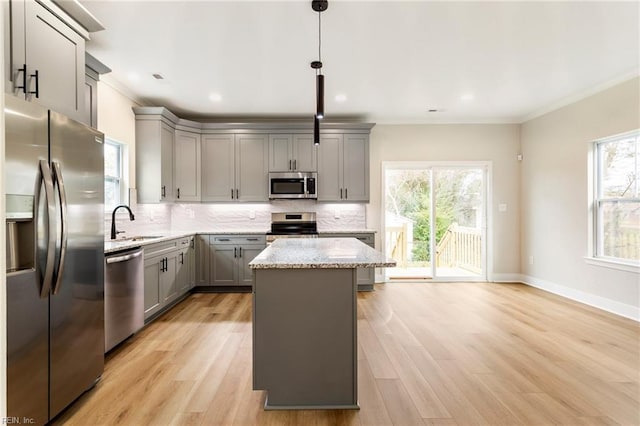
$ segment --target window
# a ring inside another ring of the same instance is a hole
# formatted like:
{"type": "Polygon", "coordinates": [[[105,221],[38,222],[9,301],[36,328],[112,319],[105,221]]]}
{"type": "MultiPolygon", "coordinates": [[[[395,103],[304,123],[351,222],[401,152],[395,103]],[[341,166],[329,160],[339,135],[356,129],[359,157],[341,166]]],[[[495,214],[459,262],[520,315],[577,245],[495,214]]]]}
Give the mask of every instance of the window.
{"type": "Polygon", "coordinates": [[[105,210],[110,210],[120,204],[122,200],[123,174],[123,145],[105,137],[104,149],[105,177],[105,210]]]}
{"type": "Polygon", "coordinates": [[[594,207],[595,239],[595,256],[623,262],[640,263],[640,130],[630,134],[606,139],[596,142],[595,157],[596,162],[594,207]]]}

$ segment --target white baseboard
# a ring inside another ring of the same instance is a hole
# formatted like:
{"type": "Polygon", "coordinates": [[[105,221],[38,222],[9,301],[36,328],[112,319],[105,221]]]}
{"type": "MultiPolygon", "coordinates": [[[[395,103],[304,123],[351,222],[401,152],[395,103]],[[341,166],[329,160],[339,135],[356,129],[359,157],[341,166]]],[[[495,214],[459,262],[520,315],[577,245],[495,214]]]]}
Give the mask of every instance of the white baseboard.
{"type": "Polygon", "coordinates": [[[640,308],[588,293],[565,286],[522,274],[520,282],[545,291],[594,307],[627,318],[640,322],[640,308]]]}
{"type": "Polygon", "coordinates": [[[498,283],[524,283],[523,279],[521,274],[515,273],[493,273],[490,281],[498,283]]]}

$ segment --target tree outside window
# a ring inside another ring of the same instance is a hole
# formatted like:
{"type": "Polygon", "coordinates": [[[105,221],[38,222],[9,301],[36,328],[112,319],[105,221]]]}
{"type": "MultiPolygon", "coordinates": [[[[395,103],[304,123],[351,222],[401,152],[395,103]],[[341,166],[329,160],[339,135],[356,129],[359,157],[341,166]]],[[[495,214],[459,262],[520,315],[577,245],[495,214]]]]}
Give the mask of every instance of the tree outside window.
{"type": "Polygon", "coordinates": [[[596,233],[595,256],[609,258],[626,262],[640,263],[640,183],[639,179],[640,165],[640,131],[619,137],[611,138],[596,142],[596,178],[595,187],[596,191],[594,208],[596,233]]]}

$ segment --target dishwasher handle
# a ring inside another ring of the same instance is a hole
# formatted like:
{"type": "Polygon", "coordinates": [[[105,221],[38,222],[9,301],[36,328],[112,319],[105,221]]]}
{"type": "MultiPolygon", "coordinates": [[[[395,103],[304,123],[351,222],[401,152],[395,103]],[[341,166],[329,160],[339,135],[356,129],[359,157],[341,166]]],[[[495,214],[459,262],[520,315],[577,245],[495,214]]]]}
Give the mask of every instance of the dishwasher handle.
{"type": "Polygon", "coordinates": [[[143,254],[143,250],[139,250],[139,251],[121,256],[108,257],[106,260],[106,263],[109,264],[124,262],[138,257],[142,255],[143,254]]]}

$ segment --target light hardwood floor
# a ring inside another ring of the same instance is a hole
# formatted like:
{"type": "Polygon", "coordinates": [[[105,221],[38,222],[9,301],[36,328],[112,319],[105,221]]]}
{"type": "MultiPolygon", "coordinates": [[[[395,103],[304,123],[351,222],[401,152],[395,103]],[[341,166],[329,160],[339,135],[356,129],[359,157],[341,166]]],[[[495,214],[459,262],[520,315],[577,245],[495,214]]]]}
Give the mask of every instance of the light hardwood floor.
{"type": "Polygon", "coordinates": [[[640,331],[637,323],[519,284],[459,283],[396,283],[376,286],[376,292],[358,294],[358,337],[359,411],[263,411],[264,393],[251,390],[251,294],[194,294],[108,355],[103,379],[59,418],[55,424],[84,425],[330,425],[554,425],[640,425],[640,331]]]}

